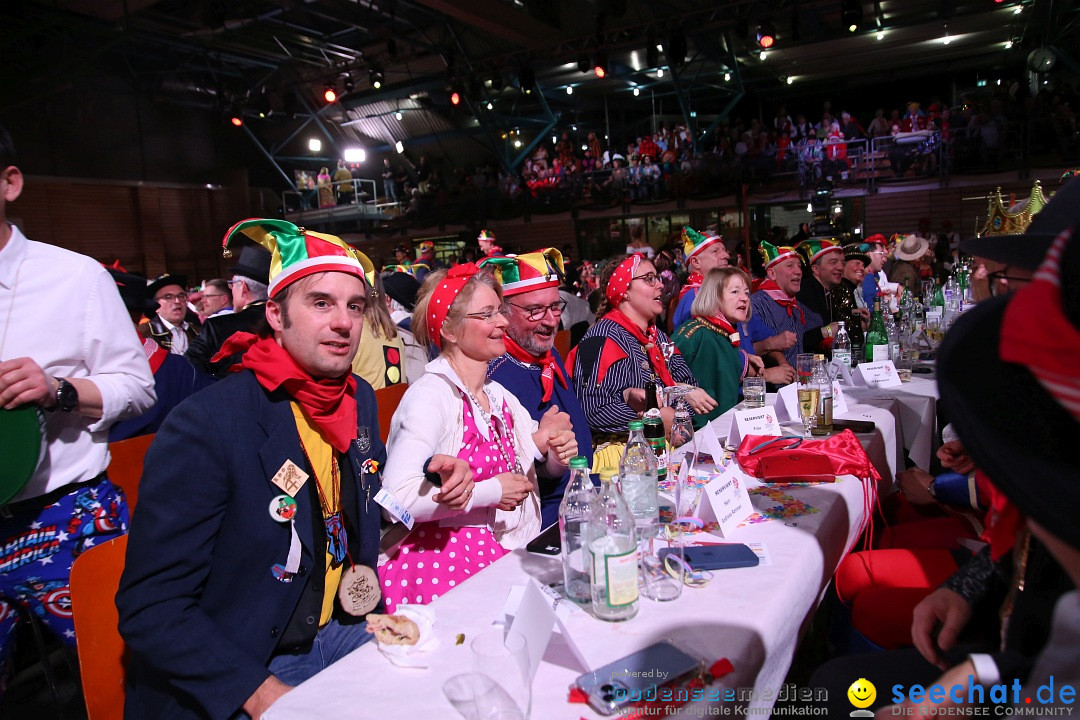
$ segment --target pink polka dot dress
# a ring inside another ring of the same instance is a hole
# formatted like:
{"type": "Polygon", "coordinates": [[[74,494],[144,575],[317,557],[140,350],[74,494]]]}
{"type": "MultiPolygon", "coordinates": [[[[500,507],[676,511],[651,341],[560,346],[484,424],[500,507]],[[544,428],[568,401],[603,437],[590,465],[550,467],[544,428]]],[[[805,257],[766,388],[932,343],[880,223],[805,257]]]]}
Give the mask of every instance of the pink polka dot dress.
{"type": "MultiPolygon", "coordinates": [[[[417,523],[396,553],[379,571],[385,605],[388,613],[393,613],[398,604],[428,604],[509,552],[496,541],[491,529],[484,527],[440,527],[438,522],[417,523]]],[[[515,458],[512,418],[505,401],[502,408],[503,427],[510,429],[506,437],[495,433],[487,440],[478,430],[470,404],[463,397],[463,446],[456,457],[466,460],[474,474],[474,482],[498,482],[493,478],[501,473],[511,471],[503,457],[515,458]],[[500,453],[499,442],[504,447],[500,453]]]]}

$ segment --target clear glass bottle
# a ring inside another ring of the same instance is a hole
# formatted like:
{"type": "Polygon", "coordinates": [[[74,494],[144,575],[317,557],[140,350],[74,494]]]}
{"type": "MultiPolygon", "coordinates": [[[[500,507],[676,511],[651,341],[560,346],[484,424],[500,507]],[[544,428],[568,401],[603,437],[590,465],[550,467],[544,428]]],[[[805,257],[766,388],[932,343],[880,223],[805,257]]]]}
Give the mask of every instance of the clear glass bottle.
{"type": "MultiPolygon", "coordinates": [[[[642,421],[635,420],[628,423],[629,439],[619,463],[619,474],[622,492],[634,517],[643,522],[658,519],[659,515],[657,458],[652,447],[643,435],[644,425],[642,421]]],[[[666,441],[661,433],[661,443],[666,441]]]]}
{"type": "Polygon", "coordinates": [[[852,346],[844,321],[838,321],[838,327],[832,348],[832,356],[833,360],[844,363],[850,368],[852,365],[852,346]]]}
{"type": "Polygon", "coordinates": [[[570,600],[584,604],[591,603],[588,539],[588,521],[590,504],[596,493],[588,471],[588,459],[582,455],[570,459],[570,474],[559,510],[559,522],[565,593],[570,600]]]}
{"type": "Polygon", "coordinates": [[[622,621],[636,616],[639,600],[638,575],[638,560],[635,519],[615,479],[615,469],[605,468],[599,471],[601,484],[599,492],[590,503],[588,534],[590,558],[591,601],[594,614],[599,619],[610,621],[622,621]]]}
{"type": "Polygon", "coordinates": [[[833,398],[831,378],[826,367],[824,355],[818,354],[816,357],[811,382],[818,390],[817,405],[814,424],[810,433],[815,436],[826,436],[832,433],[833,417],[833,398]]]}
{"type": "Polygon", "coordinates": [[[866,362],[874,362],[888,359],[889,338],[881,310],[881,301],[879,297],[875,300],[873,313],[866,337],[864,358],[866,362]]]}
{"type": "MultiPolygon", "coordinates": [[[[670,433],[670,446],[673,453],[677,449],[682,448],[683,456],[682,462],[686,465],[688,470],[692,469],[696,453],[692,415],[689,408],[685,402],[680,401],[677,406],[670,433]]],[[[688,471],[686,476],[687,484],[682,487],[678,482],[677,476],[671,478],[675,483],[676,516],[682,516],[692,514],[697,498],[697,493],[692,491],[691,475],[688,471]]]]}

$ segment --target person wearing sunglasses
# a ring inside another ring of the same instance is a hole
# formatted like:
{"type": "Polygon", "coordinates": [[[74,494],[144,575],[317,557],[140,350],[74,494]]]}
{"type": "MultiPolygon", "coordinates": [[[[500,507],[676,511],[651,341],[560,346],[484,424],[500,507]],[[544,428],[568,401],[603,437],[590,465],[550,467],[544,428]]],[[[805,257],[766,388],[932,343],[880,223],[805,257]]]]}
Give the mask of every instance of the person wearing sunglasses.
{"type": "MultiPolygon", "coordinates": [[[[508,321],[505,338],[507,353],[491,361],[487,375],[509,390],[538,423],[547,414],[567,415],[567,428],[574,432],[580,453],[592,461],[592,438],[584,412],[571,384],[562,357],[554,347],[556,335],[568,303],[559,292],[560,278],[564,271],[562,254],[555,248],[545,248],[513,257],[489,257],[480,263],[480,267],[494,269],[502,284],[508,321]]],[[[569,475],[568,469],[551,476],[541,462],[536,467],[541,503],[542,526],[547,527],[557,520],[558,510],[569,475]]]]}
{"type": "MultiPolygon", "coordinates": [[[[652,262],[639,253],[628,257],[609,260],[601,275],[600,286],[605,292],[597,312],[600,317],[571,354],[575,389],[596,440],[599,434],[624,438],[628,422],[637,418],[646,408],[646,384],[659,382],[666,388],[677,384],[698,385],[693,373],[670,339],[655,323],[663,310],[661,281],[652,262]]],[[[684,396],[694,413],[706,414],[716,407],[716,401],[704,390],[698,388],[684,396]]],[[[667,425],[674,417],[674,408],[665,408],[661,411],[667,425]]]]}

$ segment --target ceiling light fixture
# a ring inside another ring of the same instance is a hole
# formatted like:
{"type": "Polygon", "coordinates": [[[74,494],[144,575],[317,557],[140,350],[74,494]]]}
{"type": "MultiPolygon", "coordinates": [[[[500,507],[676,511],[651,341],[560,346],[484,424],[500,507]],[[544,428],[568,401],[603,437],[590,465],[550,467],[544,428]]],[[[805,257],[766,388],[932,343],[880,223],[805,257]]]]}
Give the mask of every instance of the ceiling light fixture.
{"type": "Polygon", "coordinates": [[[775,29],[771,22],[763,22],[759,24],[757,31],[757,42],[760,48],[765,49],[769,49],[774,45],[776,40],[775,29]]]}
{"type": "Polygon", "coordinates": [[[876,35],[876,39],[879,41],[883,40],[885,36],[885,34],[884,30],[879,29],[876,35]]]}
{"type": "Polygon", "coordinates": [[[793,84],[794,80],[792,76],[788,76],[786,80],[786,84],[790,85],[793,84]]]}
{"type": "Polygon", "coordinates": [[[320,138],[314,137],[309,139],[308,143],[308,147],[309,151],[314,152],[320,152],[322,148],[322,144],[320,138]]]}
{"type": "Polygon", "coordinates": [[[372,67],[369,71],[369,79],[372,87],[377,90],[381,88],[384,82],[384,75],[382,71],[376,67],[372,67]]]}
{"type": "Polygon", "coordinates": [[[662,68],[658,68],[656,72],[656,76],[661,79],[664,75],[664,69],[662,68]]]}
{"type": "Polygon", "coordinates": [[[399,140],[395,144],[395,149],[398,154],[403,154],[405,149],[403,142],[399,140]]]}
{"type": "Polygon", "coordinates": [[[336,101],[337,97],[336,91],[334,89],[330,84],[327,84],[324,90],[323,96],[326,103],[330,104],[336,101]]]}
{"type": "Polygon", "coordinates": [[[343,152],[343,159],[347,162],[351,163],[356,162],[364,162],[366,158],[366,151],[361,148],[345,148],[343,152]]]}
{"type": "Polygon", "coordinates": [[[637,98],[640,94],[640,88],[638,87],[634,87],[633,90],[633,95],[637,98]]]}
{"type": "Polygon", "coordinates": [[[490,111],[493,110],[493,103],[489,100],[486,105],[486,109],[490,111]]]}
{"type": "Polygon", "coordinates": [[[731,73],[729,72],[725,72],[724,77],[724,81],[726,82],[730,82],[731,80],[731,73]]]}
{"type": "Polygon", "coordinates": [[[862,20],[862,9],[861,0],[842,0],[841,11],[843,25],[852,33],[856,32],[860,27],[862,20]]]}
{"type": "Polygon", "coordinates": [[[1013,12],[1015,14],[1021,14],[1023,10],[1023,6],[1022,5],[1018,5],[1014,7],[1013,12]]]}
{"type": "Polygon", "coordinates": [[[759,52],[759,58],[761,61],[765,61],[767,57],[767,53],[763,50],[759,52]]]}
{"type": "Polygon", "coordinates": [[[572,95],[573,93],[573,86],[569,85],[566,87],[566,91],[567,95],[572,95]]]}
{"type": "Polygon", "coordinates": [[[1006,41],[1004,45],[1005,49],[1010,49],[1012,48],[1014,43],[1012,39],[1006,41]]]}

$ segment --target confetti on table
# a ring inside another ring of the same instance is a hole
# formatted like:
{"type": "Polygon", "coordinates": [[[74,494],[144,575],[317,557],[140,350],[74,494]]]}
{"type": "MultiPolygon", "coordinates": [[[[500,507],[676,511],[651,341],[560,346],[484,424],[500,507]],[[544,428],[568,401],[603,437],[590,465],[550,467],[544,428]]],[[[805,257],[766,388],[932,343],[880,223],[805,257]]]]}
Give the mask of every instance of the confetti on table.
{"type": "Polygon", "coordinates": [[[751,499],[758,511],[751,515],[737,527],[765,522],[769,520],[780,520],[785,521],[805,515],[819,513],[818,509],[784,492],[788,488],[808,485],[808,483],[781,484],[765,485],[748,489],[751,499]],[[754,502],[756,497],[759,502],[754,502]]]}

